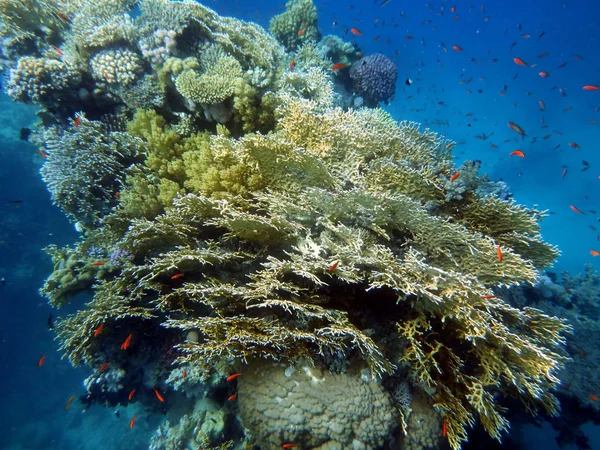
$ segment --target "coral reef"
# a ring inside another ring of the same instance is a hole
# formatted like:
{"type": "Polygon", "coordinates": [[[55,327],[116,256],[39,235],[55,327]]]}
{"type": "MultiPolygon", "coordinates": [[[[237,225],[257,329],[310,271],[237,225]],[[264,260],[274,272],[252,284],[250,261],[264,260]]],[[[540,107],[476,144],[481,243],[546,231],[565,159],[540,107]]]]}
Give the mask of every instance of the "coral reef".
{"type": "Polygon", "coordinates": [[[242,422],[262,448],[279,448],[283,442],[302,442],[303,447],[318,449],[338,448],[369,449],[381,447],[393,434],[393,430],[400,425],[398,414],[385,390],[378,383],[366,383],[361,380],[360,371],[350,371],[344,374],[333,375],[319,368],[300,365],[289,371],[279,365],[262,363],[248,366],[238,381],[238,400],[242,422]]]}
{"type": "Polygon", "coordinates": [[[284,46],[287,51],[292,51],[296,49],[303,43],[309,41],[319,41],[321,36],[318,29],[316,5],[310,0],[291,0],[286,3],[286,12],[275,16],[271,19],[269,29],[270,33],[284,46]]]}
{"type": "Polygon", "coordinates": [[[36,139],[45,161],[41,172],[53,199],[83,233],[76,247],[48,248],[55,267],[41,291],[54,306],[62,306],[76,293],[88,291],[94,296],[83,307],[55,323],[61,350],[72,364],[91,367],[86,403],[129,404],[132,388],[139,392],[135,400],[150,408],[159,401],[167,417],[153,439],[152,448],[176,448],[191,442],[197,448],[251,448],[255,441],[267,448],[279,448],[288,440],[300,448],[372,448],[387,444],[409,449],[437,447],[444,438],[456,450],[468,439],[468,429],[477,424],[498,441],[508,427],[505,403],[514,398],[535,414],[538,408],[557,414],[557,373],[568,360],[564,350],[566,323],[526,304],[514,305],[497,296],[500,288],[538,283],[539,270],[551,264],[558,251],[541,239],[539,223],[544,213],[515,204],[505,186],[478,175],[476,162],[457,168],[452,160],[453,143],[413,123],[398,122],[376,105],[393,97],[397,75],[395,65],[383,55],[359,57],[358,49],[336,37],[319,38],[315,5],[309,0],[290,0],[286,11],[271,21],[272,36],[255,24],[221,16],[197,2],[157,0],[64,0],[48,3],[68,15],[42,33],[35,34],[34,20],[46,3],[22,0],[14,6],[28,17],[3,30],[8,41],[34,41],[36,45],[6,46],[2,58],[11,72],[5,89],[17,101],[38,103],[43,109],[36,139]],[[331,64],[352,64],[352,68],[334,71],[331,64]],[[363,101],[367,108],[346,109],[363,101]],[[227,375],[243,373],[236,381],[227,375]],[[460,170],[458,182],[449,181],[460,170]]]}
{"type": "Polygon", "coordinates": [[[396,89],[397,73],[397,65],[384,55],[380,54],[374,54],[362,58],[351,66],[350,71],[350,76],[360,92],[363,96],[367,104],[376,104],[381,101],[387,101],[393,98],[396,89]]]}

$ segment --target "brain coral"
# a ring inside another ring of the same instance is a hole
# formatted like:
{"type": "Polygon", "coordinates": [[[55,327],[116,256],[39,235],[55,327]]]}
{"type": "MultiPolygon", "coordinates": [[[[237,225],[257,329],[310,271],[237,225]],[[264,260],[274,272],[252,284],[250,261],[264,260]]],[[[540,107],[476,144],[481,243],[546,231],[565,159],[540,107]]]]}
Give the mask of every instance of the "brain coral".
{"type": "Polygon", "coordinates": [[[350,75],[368,104],[375,104],[380,101],[386,101],[392,99],[396,88],[397,72],[396,64],[382,54],[374,54],[362,58],[351,66],[350,71],[350,75]]]}
{"type": "Polygon", "coordinates": [[[263,450],[280,449],[283,443],[295,443],[303,448],[322,449],[372,449],[381,446],[399,424],[399,416],[389,396],[380,384],[363,381],[359,372],[335,375],[314,367],[299,367],[295,370],[271,363],[262,362],[244,370],[243,376],[238,379],[238,396],[241,419],[263,450]]]}

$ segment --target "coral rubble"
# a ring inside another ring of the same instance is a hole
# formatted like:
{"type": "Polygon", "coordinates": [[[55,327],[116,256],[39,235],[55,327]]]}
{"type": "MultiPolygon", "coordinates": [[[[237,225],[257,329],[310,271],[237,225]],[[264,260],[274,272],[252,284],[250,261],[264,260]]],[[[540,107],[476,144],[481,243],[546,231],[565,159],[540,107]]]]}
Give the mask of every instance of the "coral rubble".
{"type": "MultiPolygon", "coordinates": [[[[457,170],[451,158],[453,143],[412,123],[398,122],[376,105],[394,96],[396,65],[381,54],[362,58],[351,44],[329,36],[320,41],[315,6],[311,0],[289,1],[285,12],[271,21],[272,36],[254,24],[220,16],[197,2],[157,0],[56,0],[45,2],[17,1],[22,20],[3,29],[5,63],[10,68],[6,91],[17,101],[38,103],[44,110],[35,137],[46,160],[41,172],[54,201],[77,225],[82,234],[77,247],[49,248],[55,268],[40,292],[58,307],[78,292],[91,291],[94,297],[80,310],[55,323],[61,349],[72,364],[89,366],[88,402],[128,404],[133,388],[139,392],[136,400],[151,407],[159,400],[169,415],[152,440],[152,448],[179,448],[188,444],[205,448],[278,448],[287,441],[301,448],[373,448],[389,444],[412,449],[437,447],[445,438],[455,450],[468,439],[468,428],[478,423],[498,441],[508,426],[503,400],[512,396],[534,413],[540,407],[555,415],[559,406],[553,392],[567,357],[563,349],[566,322],[529,306],[514,307],[496,295],[492,289],[537,282],[540,269],[550,264],[558,251],[542,240],[538,225],[544,213],[518,205],[506,197],[506,188],[477,175],[477,164],[464,165],[460,187],[448,181],[457,170]],[[362,93],[345,87],[344,75],[360,81],[362,93]],[[330,67],[340,62],[354,67],[342,76],[330,67]],[[45,10],[56,16],[53,21],[35,17],[45,10]],[[238,381],[225,379],[233,371],[242,372],[238,381]],[[363,101],[367,108],[347,109],[363,101]]],[[[0,16],[11,9],[0,1],[0,16]]]]}

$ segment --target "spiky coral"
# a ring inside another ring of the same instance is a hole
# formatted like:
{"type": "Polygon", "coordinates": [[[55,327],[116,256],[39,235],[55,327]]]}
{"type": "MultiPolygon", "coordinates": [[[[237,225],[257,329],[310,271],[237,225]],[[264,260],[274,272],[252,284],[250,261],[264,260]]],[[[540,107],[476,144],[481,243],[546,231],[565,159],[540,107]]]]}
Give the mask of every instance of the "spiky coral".
{"type": "MultiPolygon", "coordinates": [[[[222,134],[202,141],[201,180],[215,168],[224,173],[243,164],[244,171],[232,170],[229,183],[185,183],[188,194],[175,200],[165,213],[153,220],[136,219],[123,236],[123,246],[139,261],[115,280],[98,286],[96,295],[108,304],[111,298],[123,305],[113,311],[101,309],[103,320],[118,324],[130,304],[169,328],[199,332],[201,340],[179,344],[182,363],[244,360],[255,357],[296,361],[340,352],[360,354],[376,377],[394,368],[375,341],[350,321],[340,306],[340,296],[356,309],[367,299],[398,297],[397,310],[389,310],[386,322],[396,322],[398,333],[408,344],[403,359],[411,364],[413,381],[434,394],[436,408],[446,415],[450,444],[456,449],[467,437],[466,428],[478,418],[492,437],[499,438],[508,425],[494,396],[499,393],[517,396],[532,410],[541,405],[554,414],[558,406],[550,391],[556,381],[555,372],[565,360],[558,350],[566,324],[531,308],[516,309],[491,295],[490,287],[536,281],[537,271],[532,261],[543,263],[555,251],[538,237],[537,214],[511,203],[472,195],[450,210],[445,205],[444,179],[455,170],[450,159],[451,144],[430,133],[423,134],[410,124],[397,124],[381,111],[324,110],[313,102],[289,98],[278,111],[278,128],[267,136],[252,132],[237,140],[222,134]],[[498,261],[497,245],[510,229],[513,236],[523,236],[538,241],[525,258],[503,241],[503,260],[498,261]],[[178,272],[183,282],[169,281],[178,272]],[[421,202],[433,205],[428,211],[421,202]]],[[[66,352],[80,362],[87,350],[74,338],[74,323],[98,322],[95,303],[59,327],[66,352]]],[[[170,133],[164,124],[153,131],[157,143],[170,133]]],[[[188,147],[182,154],[183,162],[196,151],[188,147]]]]}

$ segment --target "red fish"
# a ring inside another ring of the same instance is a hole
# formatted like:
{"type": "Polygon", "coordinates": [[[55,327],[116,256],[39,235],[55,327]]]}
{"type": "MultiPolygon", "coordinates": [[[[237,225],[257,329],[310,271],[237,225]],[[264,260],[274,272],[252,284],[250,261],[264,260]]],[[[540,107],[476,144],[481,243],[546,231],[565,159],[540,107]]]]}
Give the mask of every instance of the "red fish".
{"type": "Polygon", "coordinates": [[[459,52],[463,52],[464,50],[460,46],[454,45],[453,44],[452,48],[454,51],[459,52]]]}
{"type": "Polygon", "coordinates": [[[237,378],[243,374],[239,373],[234,373],[226,378],[226,381],[232,381],[236,379],[237,378]]]}
{"type": "Polygon", "coordinates": [[[75,398],[75,395],[71,395],[68,399],[65,406],[65,411],[69,410],[71,404],[75,398]]]}
{"type": "Polygon", "coordinates": [[[121,344],[120,348],[123,350],[127,350],[130,345],[132,339],[133,333],[129,334],[125,341],[121,344]]]}
{"type": "Polygon", "coordinates": [[[498,245],[497,248],[497,253],[498,261],[501,262],[503,261],[503,254],[500,245],[498,245]]]}
{"type": "Polygon", "coordinates": [[[81,123],[81,119],[78,115],[74,121],[74,125],[76,128],[79,127],[80,123],[81,123]]]}
{"type": "Polygon", "coordinates": [[[444,418],[442,426],[442,431],[443,437],[447,437],[447,418],[444,418]]]}
{"type": "Polygon", "coordinates": [[[585,214],[584,213],[576,207],[572,205],[570,205],[570,209],[576,213],[581,215],[585,214]]]}
{"type": "Polygon", "coordinates": [[[102,333],[104,326],[103,322],[94,332],[94,337],[96,337],[100,334],[102,333]]]}
{"type": "Polygon", "coordinates": [[[595,250],[590,250],[590,255],[594,257],[596,257],[600,256],[600,252],[599,252],[595,250]]]}
{"type": "Polygon", "coordinates": [[[292,60],[289,65],[289,70],[292,71],[294,69],[295,65],[295,60],[292,60]]]}
{"type": "Polygon", "coordinates": [[[362,36],[363,34],[359,29],[353,27],[349,29],[352,34],[359,36],[362,36]]]}
{"type": "Polygon", "coordinates": [[[48,155],[43,151],[41,150],[39,150],[38,153],[42,158],[46,159],[48,155]]]}
{"type": "Polygon", "coordinates": [[[518,65],[520,65],[526,67],[529,65],[521,59],[516,57],[514,59],[513,57],[513,62],[518,65]]]}
{"type": "Polygon", "coordinates": [[[38,362],[38,367],[42,367],[44,364],[46,357],[45,353],[44,355],[41,356],[38,362]]]}
{"type": "Polygon", "coordinates": [[[136,415],[135,413],[131,420],[129,426],[130,430],[131,429],[134,427],[136,418],[137,417],[137,413],[136,415]]]}
{"type": "Polygon", "coordinates": [[[295,448],[298,446],[295,444],[290,443],[286,443],[282,445],[282,448],[285,449],[295,448]]]}
{"type": "Polygon", "coordinates": [[[343,63],[339,63],[332,66],[331,69],[335,71],[343,68],[347,66],[347,65],[343,63]]]}
{"type": "Polygon", "coordinates": [[[233,394],[234,395],[229,396],[227,400],[230,401],[234,401],[237,397],[237,392],[233,394]]]}
{"type": "Polygon", "coordinates": [[[520,150],[515,150],[509,154],[509,158],[511,156],[518,156],[522,158],[526,157],[525,156],[525,154],[520,150]]]}
{"type": "Polygon", "coordinates": [[[517,124],[513,122],[507,122],[507,124],[511,129],[522,137],[523,140],[525,136],[526,136],[526,134],[522,128],[517,124]]]}
{"type": "Polygon", "coordinates": [[[179,273],[177,274],[176,274],[172,276],[171,277],[172,280],[175,280],[183,277],[184,275],[183,273],[179,273]]]}
{"type": "Polygon", "coordinates": [[[596,91],[600,90],[600,86],[594,85],[585,85],[581,88],[584,90],[589,91],[596,91]]]}
{"type": "Polygon", "coordinates": [[[577,143],[573,142],[569,142],[569,144],[568,145],[577,150],[581,148],[580,147],[577,143]]]}
{"type": "Polygon", "coordinates": [[[543,78],[547,78],[549,75],[549,73],[542,71],[541,70],[538,74],[539,76],[543,78]]]}
{"type": "Polygon", "coordinates": [[[300,29],[297,31],[297,35],[299,36],[302,36],[304,33],[302,29],[300,29]]]}
{"type": "Polygon", "coordinates": [[[137,389],[132,389],[128,396],[128,400],[131,401],[135,394],[136,390],[137,389]]]}
{"type": "Polygon", "coordinates": [[[328,271],[331,272],[335,271],[339,264],[339,261],[335,261],[329,268],[328,271]]]}
{"type": "Polygon", "coordinates": [[[107,369],[110,365],[110,362],[106,362],[102,364],[99,370],[101,371],[99,372],[102,372],[107,369]]]}
{"type": "Polygon", "coordinates": [[[159,392],[157,389],[154,389],[156,396],[160,402],[165,402],[164,398],[159,392]]]}
{"type": "Polygon", "coordinates": [[[106,265],[104,261],[96,261],[98,262],[91,263],[90,266],[96,266],[94,267],[106,265]]]}

